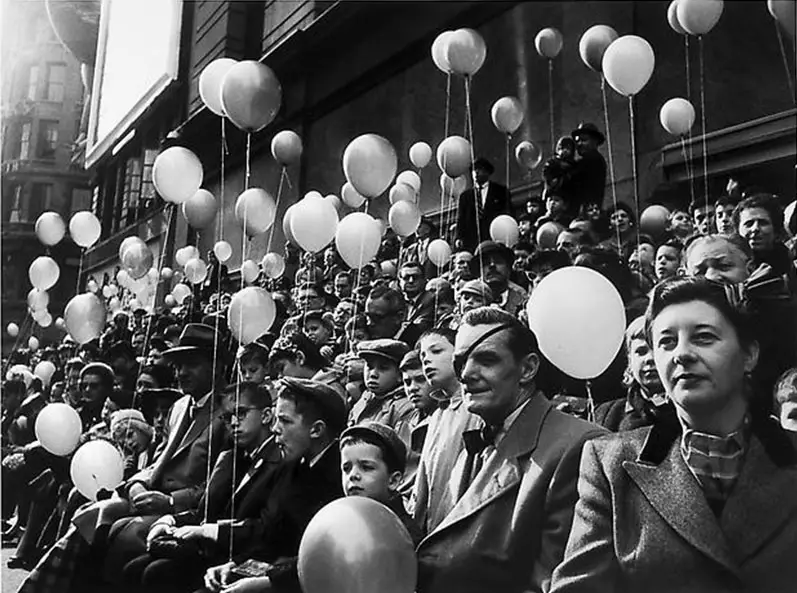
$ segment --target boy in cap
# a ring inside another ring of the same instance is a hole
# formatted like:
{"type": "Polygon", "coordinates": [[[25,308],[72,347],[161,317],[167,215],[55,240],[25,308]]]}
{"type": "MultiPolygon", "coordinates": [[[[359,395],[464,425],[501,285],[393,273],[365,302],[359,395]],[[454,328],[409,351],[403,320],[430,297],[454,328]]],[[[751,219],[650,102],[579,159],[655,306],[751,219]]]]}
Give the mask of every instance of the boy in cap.
{"type": "Polygon", "coordinates": [[[349,416],[349,425],[353,425],[369,420],[380,422],[389,426],[398,432],[405,442],[409,442],[409,427],[408,420],[412,413],[413,409],[402,388],[399,364],[409,349],[404,342],[387,338],[360,342],[357,348],[357,354],[364,362],[363,374],[366,390],[353,407],[349,416]]]}
{"type": "Polygon", "coordinates": [[[342,433],[340,441],[341,465],[343,488],[346,496],[363,496],[377,501],[388,507],[398,516],[409,532],[415,545],[419,543],[422,536],[420,530],[406,511],[398,489],[403,480],[406,463],[406,447],[394,430],[383,424],[375,422],[365,422],[348,428],[342,433]]]}
{"type": "Polygon", "coordinates": [[[457,306],[460,317],[471,310],[479,307],[492,305],[494,299],[493,292],[487,283],[478,279],[474,279],[466,282],[459,291],[457,306]]]}
{"type": "Polygon", "coordinates": [[[241,380],[245,382],[252,382],[258,384],[264,384],[269,374],[269,360],[270,348],[259,338],[242,347],[240,352],[238,363],[241,380]]]}

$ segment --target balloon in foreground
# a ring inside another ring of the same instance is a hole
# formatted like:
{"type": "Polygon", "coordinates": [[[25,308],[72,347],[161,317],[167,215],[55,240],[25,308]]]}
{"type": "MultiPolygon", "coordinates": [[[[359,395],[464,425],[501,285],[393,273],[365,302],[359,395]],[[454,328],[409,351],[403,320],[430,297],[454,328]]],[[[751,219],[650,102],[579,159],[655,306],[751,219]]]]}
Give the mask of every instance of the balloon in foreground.
{"type": "Polygon", "coordinates": [[[49,360],[45,360],[39,362],[34,369],[34,375],[38,377],[42,380],[45,385],[49,385],[50,381],[55,373],[56,369],[55,365],[49,360]]]}
{"type": "Polygon", "coordinates": [[[421,213],[414,203],[405,201],[401,201],[392,205],[389,211],[388,219],[391,228],[401,237],[408,237],[414,233],[418,229],[421,219],[421,213]]]}
{"type": "Polygon", "coordinates": [[[655,238],[663,235],[667,228],[670,212],[666,207],[659,205],[651,205],[645,209],[640,217],[640,230],[650,235],[655,238]]]}
{"type": "Polygon", "coordinates": [[[579,45],[579,52],[582,60],[588,67],[597,72],[601,72],[603,55],[610,44],[618,38],[618,34],[615,29],[606,25],[595,25],[586,31],[582,36],[579,45]]]}
{"type": "Polygon", "coordinates": [[[35,232],[39,240],[46,246],[54,246],[62,240],[66,232],[66,226],[63,220],[59,214],[55,212],[45,212],[40,215],[35,224],[35,232]]]}
{"type": "Polygon", "coordinates": [[[222,81],[232,66],[236,64],[236,60],[229,58],[219,58],[209,63],[203,70],[199,78],[199,91],[200,97],[205,105],[215,114],[221,116],[225,115],[221,102],[221,95],[222,81]]]}
{"type": "Polygon", "coordinates": [[[487,48],[483,38],[476,30],[464,28],[455,31],[447,39],[445,57],[452,72],[467,76],[472,76],[481,68],[486,59],[487,48]]]}
{"type": "Polygon", "coordinates": [[[28,348],[33,352],[37,351],[40,345],[39,339],[34,336],[31,336],[28,341],[28,348]]]}
{"type": "Polygon", "coordinates": [[[98,297],[92,293],[83,293],[72,298],[64,309],[64,320],[67,331],[74,340],[80,344],[84,344],[100,336],[105,324],[106,313],[102,303],[98,297]]]}
{"type": "Polygon", "coordinates": [[[193,152],[186,148],[178,146],[173,146],[160,153],[156,158],[152,169],[153,182],[157,191],[165,201],[178,204],[182,204],[191,198],[199,189],[202,183],[204,173],[201,162],[193,152]]]}
{"type": "Polygon", "coordinates": [[[251,188],[238,195],[235,206],[235,214],[238,221],[246,231],[246,234],[250,237],[265,233],[274,222],[276,213],[276,205],[272,196],[266,190],[259,188],[251,188]]]}
{"type": "Polygon", "coordinates": [[[119,450],[111,443],[100,438],[83,444],[75,453],[72,459],[70,469],[70,475],[75,486],[80,493],[91,501],[96,501],[98,492],[103,489],[112,492],[123,482],[124,466],[124,460],[119,450]]]}
{"type": "Polygon", "coordinates": [[[615,287],[603,275],[589,268],[572,266],[557,270],[545,277],[532,293],[527,306],[529,325],[537,336],[542,354],[563,372],[577,379],[592,379],[602,374],[612,362],[622,346],[626,324],[624,304],[615,287]]]}
{"type": "Polygon", "coordinates": [[[394,513],[382,504],[366,497],[354,496],[335,500],[320,510],[309,523],[301,541],[298,558],[298,572],[302,590],[307,593],[413,593],[417,584],[417,563],[411,538],[405,527],[394,513]]]}
{"type": "Polygon", "coordinates": [[[537,35],[535,39],[535,48],[540,56],[549,59],[553,59],[558,56],[563,46],[563,37],[560,31],[552,26],[541,30],[537,35]]]}
{"type": "Polygon", "coordinates": [[[556,243],[559,235],[565,228],[559,222],[549,221],[543,224],[538,228],[536,236],[538,246],[544,249],[552,249],[556,247],[556,243]]]}
{"type": "Polygon", "coordinates": [[[272,252],[270,252],[265,255],[261,261],[261,266],[266,276],[273,279],[278,278],[284,273],[286,267],[284,258],[279,254],[272,252]]]}
{"type": "Polygon", "coordinates": [[[431,54],[433,61],[439,70],[446,74],[451,74],[451,67],[447,59],[448,44],[454,32],[452,31],[445,31],[439,34],[433,43],[431,49],[431,54]]]}
{"type": "Polygon", "coordinates": [[[10,322],[12,323],[9,323],[6,329],[9,336],[13,338],[17,337],[19,334],[19,327],[16,323],[10,322]]]}
{"type": "Polygon", "coordinates": [[[221,263],[228,261],[232,255],[232,247],[229,242],[223,240],[217,242],[214,246],[213,251],[216,256],[221,263]]]}
{"type": "Polygon", "coordinates": [[[334,239],[339,221],[337,211],[331,202],[319,197],[306,197],[295,205],[290,224],[292,233],[301,248],[312,253],[316,253],[325,247],[334,239]]]}
{"type": "Polygon", "coordinates": [[[303,149],[302,141],[300,137],[296,132],[289,130],[283,130],[276,134],[272,140],[271,147],[272,155],[277,162],[284,166],[296,164],[299,162],[303,149]]]}
{"type": "Polygon", "coordinates": [[[660,111],[660,121],[663,128],[671,134],[678,136],[682,136],[688,134],[694,123],[695,119],[695,110],[691,103],[687,100],[682,98],[674,98],[667,101],[662,107],[660,111]]]}
{"type": "Polygon", "coordinates": [[[437,152],[437,161],[439,168],[450,177],[455,178],[466,173],[470,169],[472,156],[471,151],[471,145],[469,141],[463,137],[454,135],[444,139],[438,147],[437,152]]]}
{"type": "Polygon", "coordinates": [[[432,156],[432,148],[425,142],[415,142],[410,149],[409,154],[410,160],[414,166],[420,169],[426,167],[430,161],[432,156]]]}
{"type": "Polygon", "coordinates": [[[31,264],[29,268],[29,278],[32,285],[41,290],[47,290],[56,284],[60,276],[60,269],[57,263],[50,256],[39,256],[31,264]]]}
{"type": "Polygon", "coordinates": [[[490,226],[490,235],[493,240],[504,245],[511,248],[518,242],[520,234],[517,221],[511,216],[503,214],[496,217],[492,222],[490,226]]]}
{"type": "Polygon", "coordinates": [[[522,166],[530,170],[535,169],[542,161],[543,156],[542,152],[536,144],[530,141],[523,141],[518,144],[515,150],[516,161],[522,166]]]}
{"type": "Polygon", "coordinates": [[[513,134],[521,125],[524,119],[524,114],[522,105],[518,98],[508,96],[498,99],[493,105],[491,111],[491,117],[494,125],[498,131],[508,134],[513,134]]]}
{"type": "Polygon", "coordinates": [[[246,60],[233,65],[223,78],[221,92],[221,104],[228,118],[240,129],[249,133],[257,132],[272,122],[280,109],[282,98],[282,87],[273,70],[264,64],[251,60],[246,60]]]}
{"type": "Polygon", "coordinates": [[[190,198],[182,204],[182,213],[189,225],[197,229],[203,229],[209,226],[215,218],[218,208],[218,204],[212,193],[204,189],[200,189],[190,198]]]}
{"type": "Polygon", "coordinates": [[[78,445],[82,431],[82,421],[77,411],[66,403],[50,403],[42,410],[36,419],[35,428],[36,438],[47,451],[58,456],[65,456],[71,454],[78,445]]]}
{"type": "Polygon", "coordinates": [[[385,192],[392,182],[396,174],[398,164],[395,150],[388,140],[376,134],[364,134],[351,141],[344,151],[343,160],[343,168],[346,178],[358,193],[367,198],[375,198],[385,192]]]}
{"type": "Polygon", "coordinates": [[[244,345],[253,341],[268,331],[275,320],[275,305],[270,293],[260,287],[246,287],[233,295],[228,311],[227,319],[229,327],[235,339],[244,345]]]}
{"type": "Polygon", "coordinates": [[[723,0],[678,0],[676,11],[679,24],[690,34],[695,35],[704,35],[713,29],[721,17],[724,8],[724,4],[723,0]]]}
{"type": "Polygon", "coordinates": [[[602,61],[603,72],[607,82],[619,93],[626,96],[636,95],[648,82],[653,72],[655,64],[655,57],[652,46],[643,38],[633,35],[627,35],[617,39],[607,48],[602,61]]]}
{"type": "Polygon", "coordinates": [[[205,262],[199,258],[195,258],[186,263],[185,270],[185,278],[193,284],[201,284],[206,279],[208,272],[208,268],[205,262]]]}
{"type": "Polygon", "coordinates": [[[367,214],[358,212],[354,212],[344,217],[338,225],[335,240],[336,247],[344,262],[353,269],[359,269],[370,262],[376,255],[381,243],[381,230],[374,218],[367,214]]]}
{"type": "Polygon", "coordinates": [[[442,239],[435,239],[429,243],[428,250],[427,250],[429,259],[439,268],[441,268],[447,264],[451,260],[452,252],[450,245],[442,239]]]}

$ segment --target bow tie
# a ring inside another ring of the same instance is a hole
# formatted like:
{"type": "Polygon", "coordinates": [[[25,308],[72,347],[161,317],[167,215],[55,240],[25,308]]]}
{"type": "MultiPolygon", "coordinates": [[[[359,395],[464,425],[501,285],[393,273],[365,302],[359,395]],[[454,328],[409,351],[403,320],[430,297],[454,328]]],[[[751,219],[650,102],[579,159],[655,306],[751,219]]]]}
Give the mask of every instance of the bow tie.
{"type": "Polygon", "coordinates": [[[501,425],[486,425],[482,428],[463,432],[463,439],[466,450],[469,455],[477,455],[489,446],[493,446],[496,438],[501,429],[501,425]]]}

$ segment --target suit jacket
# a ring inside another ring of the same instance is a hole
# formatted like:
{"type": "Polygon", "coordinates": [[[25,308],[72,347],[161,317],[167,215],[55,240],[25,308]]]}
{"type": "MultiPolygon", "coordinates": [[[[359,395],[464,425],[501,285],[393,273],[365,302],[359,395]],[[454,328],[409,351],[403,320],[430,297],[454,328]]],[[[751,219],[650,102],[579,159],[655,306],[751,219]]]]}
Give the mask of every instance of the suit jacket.
{"type": "Polygon", "coordinates": [[[573,203],[567,205],[577,211],[582,204],[593,203],[601,206],[603,202],[607,173],[606,159],[596,150],[583,155],[576,163],[575,169],[571,178],[571,183],[573,190],[573,203]]]}
{"type": "Polygon", "coordinates": [[[505,214],[514,216],[510,194],[506,187],[490,180],[488,187],[487,198],[483,208],[481,217],[477,217],[476,194],[473,187],[465,191],[459,197],[457,221],[457,239],[462,241],[464,249],[473,252],[480,242],[490,239],[489,226],[498,215],[505,214]]]}
{"type": "Polygon", "coordinates": [[[554,572],[552,589],[555,593],[596,591],[635,592],[668,592],[763,591],[770,593],[794,591],[797,580],[797,563],[793,562],[797,537],[797,462],[793,435],[789,436],[773,422],[759,430],[755,426],[738,480],[718,518],[712,511],[697,480],[683,460],[680,449],[680,427],[668,431],[660,424],[592,441],[585,446],[578,487],[579,499],[564,561],[554,572]]]}
{"type": "Polygon", "coordinates": [[[221,418],[223,410],[219,402],[211,397],[197,410],[181,438],[180,428],[193,401],[191,397],[187,395],[175,402],[170,413],[167,433],[158,450],[153,463],[133,476],[127,483],[127,487],[136,482],[143,483],[148,489],[161,491],[174,497],[175,511],[179,512],[196,507],[204,491],[207,477],[208,464],[213,464],[228,439],[228,430],[221,418]]]}
{"type": "MultiPolygon", "coordinates": [[[[506,593],[545,590],[553,570],[562,559],[573,515],[579,461],[584,440],[606,432],[601,428],[558,411],[539,392],[527,403],[449,514],[418,546],[419,574],[418,593],[479,593],[487,591],[506,593]]],[[[460,473],[468,453],[462,450],[452,476],[453,481],[460,473]]]]}

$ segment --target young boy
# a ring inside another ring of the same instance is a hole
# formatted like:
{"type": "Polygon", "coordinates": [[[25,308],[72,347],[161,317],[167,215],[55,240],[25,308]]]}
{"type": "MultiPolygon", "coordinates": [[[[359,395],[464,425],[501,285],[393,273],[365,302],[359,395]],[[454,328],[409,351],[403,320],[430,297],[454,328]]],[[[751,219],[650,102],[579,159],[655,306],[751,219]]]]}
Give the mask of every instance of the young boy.
{"type": "Polygon", "coordinates": [[[671,212],[668,219],[668,230],[672,237],[681,241],[684,242],[693,234],[694,228],[689,213],[681,209],[676,209],[671,212]]]}
{"type": "Polygon", "coordinates": [[[383,424],[375,422],[365,422],[347,429],[342,434],[340,440],[342,484],[346,496],[362,496],[378,501],[392,510],[406,527],[415,545],[423,538],[420,530],[406,511],[398,489],[402,481],[406,464],[406,447],[394,430],[383,424]]]}
{"type": "Polygon", "coordinates": [[[729,196],[723,195],[715,203],[715,220],[716,230],[719,235],[730,236],[734,235],[736,231],[733,220],[733,213],[735,205],[729,196]]]}
{"type": "Polygon", "coordinates": [[[792,368],[783,373],[778,380],[775,386],[774,393],[774,402],[773,411],[783,429],[792,432],[797,432],[797,368],[792,368]]]}
{"type": "Polygon", "coordinates": [[[658,247],[656,254],[654,265],[654,269],[657,282],[676,276],[681,263],[682,244],[678,241],[674,239],[670,239],[658,247]]]}
{"type": "Polygon", "coordinates": [[[244,346],[241,350],[239,356],[239,366],[241,377],[241,381],[255,383],[260,385],[264,384],[268,375],[269,367],[268,362],[270,349],[259,337],[258,339],[244,346]]]}

